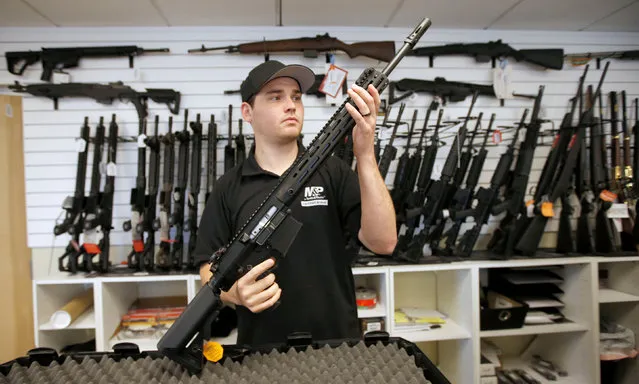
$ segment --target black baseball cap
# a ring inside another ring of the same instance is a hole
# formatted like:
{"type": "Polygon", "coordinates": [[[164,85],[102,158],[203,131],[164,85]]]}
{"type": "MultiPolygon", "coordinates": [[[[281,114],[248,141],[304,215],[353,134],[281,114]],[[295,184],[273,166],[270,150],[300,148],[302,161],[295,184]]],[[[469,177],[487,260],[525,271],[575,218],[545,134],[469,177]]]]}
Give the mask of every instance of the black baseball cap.
{"type": "Polygon", "coordinates": [[[312,70],[305,66],[296,64],[286,65],[278,61],[272,60],[263,63],[257,66],[250,71],[247,77],[241,84],[240,91],[243,102],[247,102],[253,96],[268,82],[276,78],[284,77],[288,77],[292,78],[298,82],[301,92],[304,93],[314,84],[315,76],[312,70]]]}

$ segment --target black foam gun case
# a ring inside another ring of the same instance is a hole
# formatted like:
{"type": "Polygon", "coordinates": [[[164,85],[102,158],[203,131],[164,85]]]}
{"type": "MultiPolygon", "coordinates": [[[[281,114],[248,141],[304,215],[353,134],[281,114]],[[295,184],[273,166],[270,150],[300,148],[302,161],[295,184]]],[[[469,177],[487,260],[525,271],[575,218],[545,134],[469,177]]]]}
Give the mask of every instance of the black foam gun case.
{"type": "MultiPolygon", "coordinates": [[[[348,358],[358,356],[355,348],[365,349],[365,356],[358,357],[360,363],[364,357],[381,371],[364,373],[358,380],[365,382],[389,382],[388,377],[382,381],[382,370],[385,375],[395,375],[391,382],[450,384],[450,382],[425,354],[413,343],[399,337],[390,337],[387,332],[377,331],[368,333],[360,339],[344,339],[321,341],[313,341],[309,334],[304,333],[291,335],[286,342],[279,345],[266,345],[249,347],[244,345],[223,345],[223,358],[216,362],[206,361],[200,374],[193,377],[175,363],[157,351],[140,351],[137,345],[132,343],[120,343],[115,345],[112,352],[82,352],[58,354],[56,350],[49,348],[34,348],[25,355],[0,365],[0,383],[79,382],[86,383],[88,379],[93,382],[127,382],[133,379],[137,382],[179,383],[204,382],[228,382],[213,375],[224,367],[235,367],[240,371],[247,364],[254,369],[258,358],[276,357],[281,367],[291,368],[286,359],[301,359],[297,355],[313,353],[336,354],[341,350],[337,364],[355,365],[356,361],[349,362],[348,358]],[[130,377],[117,376],[117,370],[132,372],[130,364],[140,364],[137,370],[147,369],[150,373],[130,373],[130,377]],[[405,370],[403,374],[390,372],[388,367],[405,370]],[[48,369],[66,370],[66,372],[46,373],[48,369]],[[406,367],[413,366],[410,378],[406,367]],[[72,369],[82,370],[81,374],[74,374],[72,369]],[[398,360],[400,355],[405,357],[404,361],[398,360]],[[99,375],[109,376],[106,380],[99,375]]],[[[301,360],[304,369],[319,373],[322,365],[318,360],[323,355],[316,355],[307,362],[301,360]],[[313,368],[313,364],[321,366],[317,369],[313,368]]],[[[269,382],[290,382],[288,375],[274,379],[269,378],[269,382]]],[[[368,366],[360,368],[365,371],[376,371],[368,366]]],[[[327,372],[325,363],[323,375],[331,375],[331,371],[327,372]]],[[[228,376],[233,378],[229,382],[237,381],[238,376],[228,376]]],[[[332,377],[328,382],[337,382],[337,377],[332,377]]],[[[348,367],[357,371],[357,366],[348,367]]],[[[249,376],[247,382],[254,382],[249,376]]],[[[336,361],[333,356],[333,368],[336,361]]],[[[263,377],[265,383],[268,377],[263,377]]]]}

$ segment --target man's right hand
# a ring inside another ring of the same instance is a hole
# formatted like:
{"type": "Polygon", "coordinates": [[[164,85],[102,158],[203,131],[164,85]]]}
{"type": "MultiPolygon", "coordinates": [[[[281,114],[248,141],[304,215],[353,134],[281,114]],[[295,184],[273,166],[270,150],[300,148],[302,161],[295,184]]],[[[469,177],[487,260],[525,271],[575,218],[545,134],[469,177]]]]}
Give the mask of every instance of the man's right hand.
{"type": "Polygon", "coordinates": [[[259,313],[271,307],[279,300],[281,293],[281,289],[275,281],[275,275],[271,273],[259,280],[256,279],[274,266],[274,259],[270,258],[256,266],[235,282],[229,293],[234,296],[236,303],[244,306],[254,313],[259,313]]]}

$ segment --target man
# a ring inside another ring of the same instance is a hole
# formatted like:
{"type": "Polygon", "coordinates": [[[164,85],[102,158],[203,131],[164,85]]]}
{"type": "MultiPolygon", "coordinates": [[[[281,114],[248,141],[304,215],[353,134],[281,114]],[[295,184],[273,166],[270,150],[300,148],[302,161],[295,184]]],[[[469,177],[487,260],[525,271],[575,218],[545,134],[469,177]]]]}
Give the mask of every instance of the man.
{"type": "MultiPolygon", "coordinates": [[[[381,254],[391,254],[396,244],[395,212],[387,189],[377,167],[374,151],[376,115],[380,102],[378,91],[371,85],[368,90],[355,86],[347,91],[358,108],[347,105],[348,111],[357,123],[353,131],[353,150],[357,160],[357,175],[340,159],[330,157],[316,172],[291,206],[293,216],[303,225],[285,257],[280,259],[276,267],[262,279],[257,278],[275,266],[272,258],[255,266],[235,283],[229,291],[221,294],[223,302],[236,305],[238,319],[238,344],[283,343],[292,332],[309,332],[315,340],[356,337],[360,334],[351,268],[352,256],[344,249],[349,239],[345,233],[357,234],[359,241],[372,251],[381,254]]],[[[209,258],[217,250],[226,245],[275,186],[280,176],[289,168],[304,149],[298,141],[304,117],[302,94],[314,83],[314,74],[309,68],[299,65],[285,65],[277,61],[268,61],[254,68],[241,85],[242,118],[253,126],[255,144],[246,160],[219,178],[202,216],[195,255],[196,261],[201,262],[200,273],[203,284],[211,278],[209,258]]]]}

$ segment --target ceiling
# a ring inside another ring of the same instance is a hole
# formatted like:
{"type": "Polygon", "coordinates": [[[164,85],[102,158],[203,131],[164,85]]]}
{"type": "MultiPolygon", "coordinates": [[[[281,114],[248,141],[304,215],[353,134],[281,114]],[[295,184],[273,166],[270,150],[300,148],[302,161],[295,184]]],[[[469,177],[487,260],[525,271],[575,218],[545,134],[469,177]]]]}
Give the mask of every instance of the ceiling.
{"type": "Polygon", "coordinates": [[[0,27],[51,27],[148,26],[324,26],[413,27],[417,16],[430,18],[438,28],[505,29],[540,30],[639,32],[639,0],[394,0],[174,0],[0,0],[0,27]]]}

